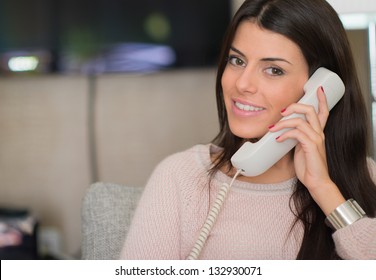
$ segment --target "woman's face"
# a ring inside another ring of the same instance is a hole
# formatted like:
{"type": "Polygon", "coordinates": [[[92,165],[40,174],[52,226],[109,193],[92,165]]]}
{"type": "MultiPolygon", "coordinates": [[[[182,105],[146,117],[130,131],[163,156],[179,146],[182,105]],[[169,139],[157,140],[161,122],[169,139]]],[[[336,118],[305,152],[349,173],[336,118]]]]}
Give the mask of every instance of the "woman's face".
{"type": "Polygon", "coordinates": [[[298,45],[286,37],[268,30],[262,29],[256,24],[250,21],[244,21],[239,25],[228,55],[229,59],[221,80],[227,114],[230,128],[233,134],[242,138],[260,138],[268,131],[268,127],[278,121],[281,117],[281,110],[285,108],[292,103],[296,102],[303,96],[303,87],[308,78],[308,65],[298,45]]]}

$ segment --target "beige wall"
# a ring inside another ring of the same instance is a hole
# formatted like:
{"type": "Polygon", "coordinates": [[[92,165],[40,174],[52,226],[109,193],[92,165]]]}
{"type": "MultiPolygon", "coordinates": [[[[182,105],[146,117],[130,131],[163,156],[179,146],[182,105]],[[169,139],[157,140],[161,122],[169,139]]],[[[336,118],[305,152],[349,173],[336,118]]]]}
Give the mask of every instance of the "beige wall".
{"type": "Polygon", "coordinates": [[[189,70],[143,75],[109,75],[98,77],[90,85],[88,77],[53,76],[14,78],[0,78],[0,206],[26,207],[39,217],[42,227],[56,229],[61,233],[63,240],[62,253],[78,257],[80,248],[80,220],[81,200],[88,185],[96,180],[138,186],[143,186],[156,164],[169,154],[189,147],[197,143],[209,143],[218,131],[214,87],[215,71],[211,69],[194,71],[189,70]],[[95,136],[89,140],[89,135],[95,136]]]}
{"type": "Polygon", "coordinates": [[[215,72],[211,70],[199,70],[193,71],[188,70],[141,76],[130,76],[124,75],[104,76],[97,80],[97,94],[95,103],[98,177],[103,181],[110,181],[138,186],[143,186],[155,165],[168,154],[185,149],[197,143],[208,143],[213,139],[218,130],[215,96],[215,72]]]}
{"type": "Polygon", "coordinates": [[[80,208],[81,198],[90,180],[88,165],[87,132],[87,101],[88,91],[87,80],[82,77],[32,77],[28,78],[1,78],[0,84],[0,205],[12,207],[27,207],[41,220],[41,226],[49,226],[58,228],[64,238],[65,250],[70,253],[74,253],[78,250],[80,239],[80,208]]]}

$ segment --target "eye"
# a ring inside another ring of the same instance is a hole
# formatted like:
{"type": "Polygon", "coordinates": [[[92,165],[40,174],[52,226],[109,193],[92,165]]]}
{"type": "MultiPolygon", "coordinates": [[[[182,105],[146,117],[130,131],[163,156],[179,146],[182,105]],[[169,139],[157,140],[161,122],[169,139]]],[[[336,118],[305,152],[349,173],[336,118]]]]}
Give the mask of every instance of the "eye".
{"type": "Polygon", "coordinates": [[[240,58],[236,56],[229,56],[228,61],[231,65],[243,67],[245,67],[245,62],[240,58]]]}
{"type": "Polygon", "coordinates": [[[266,69],[265,72],[270,75],[275,76],[280,76],[284,74],[284,71],[281,69],[277,67],[270,67],[266,69]]]}

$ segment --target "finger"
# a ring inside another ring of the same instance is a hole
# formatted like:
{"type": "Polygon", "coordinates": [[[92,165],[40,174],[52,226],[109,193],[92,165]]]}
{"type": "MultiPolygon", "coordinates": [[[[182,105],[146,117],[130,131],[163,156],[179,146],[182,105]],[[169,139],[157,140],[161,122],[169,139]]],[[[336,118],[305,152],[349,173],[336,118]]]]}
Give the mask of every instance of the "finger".
{"type": "Polygon", "coordinates": [[[283,129],[290,128],[293,130],[298,130],[307,136],[312,141],[318,145],[321,145],[325,140],[325,136],[322,130],[317,131],[306,121],[300,118],[290,118],[292,119],[283,120],[279,122],[273,126],[270,126],[269,130],[272,132],[276,132],[283,129]]]}
{"type": "MultiPolygon", "coordinates": [[[[300,145],[300,146],[303,150],[305,154],[309,154],[313,156],[318,154],[317,153],[317,152],[322,150],[318,144],[311,140],[313,139],[308,136],[308,135],[301,131],[297,129],[292,129],[282,134],[276,138],[277,143],[278,142],[282,142],[288,139],[296,139],[300,145]]],[[[319,154],[321,154],[320,151],[319,154]]]]}
{"type": "Polygon", "coordinates": [[[299,103],[294,103],[289,106],[282,112],[280,113],[284,116],[288,116],[294,113],[298,114],[302,114],[304,115],[306,120],[312,127],[317,133],[320,133],[323,129],[317,113],[312,105],[308,105],[299,103]]]}
{"type": "Polygon", "coordinates": [[[319,87],[319,89],[317,90],[318,106],[318,118],[322,129],[324,129],[325,126],[329,115],[329,110],[325,92],[324,91],[323,87],[319,87]]]}
{"type": "Polygon", "coordinates": [[[317,90],[318,106],[318,112],[316,112],[313,106],[305,104],[298,103],[294,103],[289,106],[285,109],[281,111],[282,116],[287,116],[293,113],[297,113],[304,114],[307,120],[314,128],[318,132],[324,129],[329,115],[329,109],[324,89],[321,85],[317,90]]]}

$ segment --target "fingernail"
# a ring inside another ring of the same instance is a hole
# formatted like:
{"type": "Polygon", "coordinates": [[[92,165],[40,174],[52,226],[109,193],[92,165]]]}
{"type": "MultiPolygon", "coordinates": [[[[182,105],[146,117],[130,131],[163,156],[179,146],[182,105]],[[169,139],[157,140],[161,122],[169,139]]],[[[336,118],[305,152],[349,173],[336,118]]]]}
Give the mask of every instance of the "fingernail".
{"type": "Polygon", "coordinates": [[[277,140],[281,137],[279,136],[274,139],[277,140]]]}
{"type": "Polygon", "coordinates": [[[286,108],[285,108],[281,110],[281,114],[282,113],[286,111],[286,108]]]}
{"type": "Polygon", "coordinates": [[[323,86],[320,86],[320,89],[323,90],[321,91],[325,93],[323,86]]]}
{"type": "Polygon", "coordinates": [[[267,128],[269,129],[273,128],[275,125],[273,125],[275,124],[271,125],[267,128]]]}

